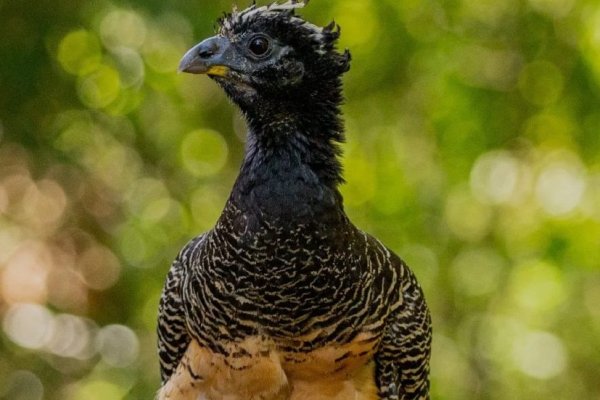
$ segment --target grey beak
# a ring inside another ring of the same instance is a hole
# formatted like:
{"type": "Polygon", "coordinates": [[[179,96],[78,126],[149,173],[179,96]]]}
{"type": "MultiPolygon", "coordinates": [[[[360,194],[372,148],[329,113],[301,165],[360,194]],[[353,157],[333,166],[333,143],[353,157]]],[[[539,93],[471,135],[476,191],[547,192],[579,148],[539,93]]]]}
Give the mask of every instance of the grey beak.
{"type": "MultiPolygon", "coordinates": [[[[221,36],[215,36],[205,40],[188,50],[183,57],[180,62],[178,70],[184,72],[195,74],[211,74],[212,71],[227,69],[222,67],[228,67],[224,59],[223,55],[230,45],[229,40],[221,36]]],[[[214,75],[221,75],[219,72],[214,75]]]]}

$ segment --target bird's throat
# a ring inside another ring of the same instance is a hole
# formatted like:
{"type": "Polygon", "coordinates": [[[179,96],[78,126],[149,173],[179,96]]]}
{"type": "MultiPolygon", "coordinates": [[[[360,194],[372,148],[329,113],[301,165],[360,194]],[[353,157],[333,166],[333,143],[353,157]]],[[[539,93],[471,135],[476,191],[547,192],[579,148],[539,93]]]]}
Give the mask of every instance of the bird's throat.
{"type": "Polygon", "coordinates": [[[320,85],[305,84],[285,93],[276,95],[261,93],[252,104],[238,103],[246,119],[248,127],[248,137],[243,164],[232,194],[232,200],[241,208],[287,218],[319,217],[342,210],[342,200],[337,187],[342,182],[339,144],[344,139],[340,105],[342,100],[341,80],[337,77],[320,85]]]}
{"type": "Polygon", "coordinates": [[[310,137],[296,126],[283,123],[276,130],[272,125],[269,131],[250,131],[243,164],[232,194],[232,200],[242,209],[288,219],[315,217],[336,213],[342,210],[342,201],[337,186],[342,181],[340,163],[337,156],[338,152],[335,142],[327,139],[310,137]]]}

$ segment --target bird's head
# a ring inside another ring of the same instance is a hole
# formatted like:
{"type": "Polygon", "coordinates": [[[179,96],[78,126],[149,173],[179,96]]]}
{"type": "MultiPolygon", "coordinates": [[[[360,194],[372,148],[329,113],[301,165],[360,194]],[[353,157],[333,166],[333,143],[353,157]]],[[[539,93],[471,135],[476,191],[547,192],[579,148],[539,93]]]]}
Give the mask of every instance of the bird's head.
{"type": "Polygon", "coordinates": [[[209,75],[222,86],[231,99],[241,107],[243,111],[251,113],[260,107],[270,109],[277,105],[292,103],[298,104],[323,100],[339,103],[338,99],[318,99],[328,93],[335,97],[339,95],[342,74],[349,69],[350,56],[348,51],[341,53],[336,50],[335,45],[340,33],[339,28],[333,23],[325,27],[318,27],[297,16],[295,10],[304,6],[304,2],[292,0],[285,3],[276,3],[260,7],[253,5],[242,11],[234,11],[220,19],[217,35],[206,39],[189,50],[182,59],[179,68],[184,72],[209,75]]]}

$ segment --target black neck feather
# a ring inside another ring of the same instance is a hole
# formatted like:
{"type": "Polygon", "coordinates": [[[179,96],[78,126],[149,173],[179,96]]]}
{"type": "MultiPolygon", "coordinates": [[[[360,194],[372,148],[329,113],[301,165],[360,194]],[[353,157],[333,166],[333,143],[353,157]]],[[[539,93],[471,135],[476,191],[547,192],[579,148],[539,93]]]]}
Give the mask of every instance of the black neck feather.
{"type": "Polygon", "coordinates": [[[328,84],[306,85],[285,96],[261,97],[254,104],[240,105],[248,123],[249,131],[244,161],[233,191],[231,200],[239,207],[286,218],[317,216],[342,213],[342,201],[337,187],[342,181],[338,142],[343,142],[343,125],[340,117],[341,89],[340,79],[336,78],[328,84]]]}

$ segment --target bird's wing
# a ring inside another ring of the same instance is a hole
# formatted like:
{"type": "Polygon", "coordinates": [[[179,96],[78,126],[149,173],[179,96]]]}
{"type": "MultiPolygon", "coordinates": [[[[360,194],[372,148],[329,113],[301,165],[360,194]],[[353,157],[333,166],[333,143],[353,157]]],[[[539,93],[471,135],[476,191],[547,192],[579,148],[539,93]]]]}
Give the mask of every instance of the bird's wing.
{"type": "Polygon", "coordinates": [[[397,271],[397,275],[401,280],[400,284],[402,300],[400,305],[387,317],[385,329],[381,344],[375,357],[377,386],[383,399],[416,400],[429,400],[429,362],[431,347],[431,318],[421,289],[413,274],[403,261],[390,251],[390,266],[397,271]]]}
{"type": "Polygon", "coordinates": [[[206,233],[195,238],[182,249],[172,264],[167,276],[160,300],[157,331],[158,335],[158,351],[160,364],[161,380],[163,384],[168,380],[177,367],[191,340],[187,330],[184,310],[181,293],[183,280],[190,271],[190,259],[193,251],[196,255],[199,248],[200,249],[206,233]]]}

